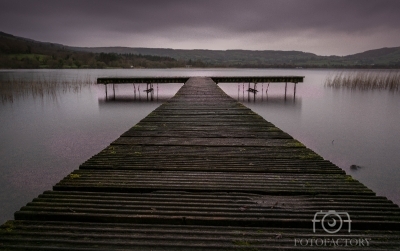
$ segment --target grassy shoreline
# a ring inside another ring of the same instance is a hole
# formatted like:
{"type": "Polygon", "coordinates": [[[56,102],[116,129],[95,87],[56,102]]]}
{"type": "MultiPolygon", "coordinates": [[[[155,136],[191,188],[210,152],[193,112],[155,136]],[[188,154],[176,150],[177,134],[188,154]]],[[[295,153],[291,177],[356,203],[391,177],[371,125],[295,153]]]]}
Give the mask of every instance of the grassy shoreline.
{"type": "Polygon", "coordinates": [[[339,89],[343,88],[355,90],[388,90],[392,92],[400,92],[400,71],[390,71],[382,72],[368,71],[366,72],[353,72],[339,73],[335,75],[328,77],[325,81],[325,86],[327,87],[339,89]]]}
{"type": "Polygon", "coordinates": [[[67,80],[48,80],[44,78],[39,78],[33,81],[20,79],[12,79],[0,81],[0,94],[1,100],[3,104],[8,102],[13,103],[16,99],[27,96],[40,97],[48,96],[56,99],[58,94],[72,91],[73,92],[79,92],[85,86],[91,85],[95,84],[95,81],[91,80],[90,76],[88,76],[83,79],[67,80]]]}

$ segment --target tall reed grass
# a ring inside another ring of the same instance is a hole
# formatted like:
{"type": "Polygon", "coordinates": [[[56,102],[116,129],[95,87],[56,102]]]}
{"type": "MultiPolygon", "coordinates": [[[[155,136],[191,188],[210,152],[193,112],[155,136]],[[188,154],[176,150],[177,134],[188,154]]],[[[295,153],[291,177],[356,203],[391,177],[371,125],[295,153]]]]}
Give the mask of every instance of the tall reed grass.
{"type": "Polygon", "coordinates": [[[325,86],[333,88],[341,88],[363,90],[387,90],[391,91],[396,92],[400,91],[400,71],[384,71],[380,72],[376,71],[362,71],[358,72],[353,72],[339,73],[333,76],[328,77],[325,82],[325,86]]]}
{"type": "Polygon", "coordinates": [[[35,80],[13,79],[5,80],[0,82],[0,92],[2,103],[13,102],[17,99],[22,97],[33,96],[33,98],[41,98],[48,97],[56,99],[60,93],[73,92],[77,93],[81,91],[83,87],[95,84],[95,81],[91,80],[90,75],[82,79],[68,80],[60,80],[39,78],[35,80]]]}

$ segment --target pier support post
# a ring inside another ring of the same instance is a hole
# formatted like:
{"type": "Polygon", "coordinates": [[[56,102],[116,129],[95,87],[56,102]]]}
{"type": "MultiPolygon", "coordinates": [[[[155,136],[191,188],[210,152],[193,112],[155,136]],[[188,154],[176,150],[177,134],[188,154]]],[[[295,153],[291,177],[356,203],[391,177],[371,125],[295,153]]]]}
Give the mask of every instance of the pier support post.
{"type": "Polygon", "coordinates": [[[244,100],[244,83],[242,83],[242,92],[243,102],[244,100]]]}
{"type": "Polygon", "coordinates": [[[153,87],[153,83],[150,84],[151,92],[151,101],[153,101],[154,97],[154,93],[153,89],[154,91],[153,87]]]}
{"type": "Polygon", "coordinates": [[[257,84],[258,83],[254,82],[254,99],[253,101],[255,104],[256,100],[256,96],[257,88],[257,84]]]}
{"type": "Polygon", "coordinates": [[[146,83],[146,90],[145,91],[147,95],[147,101],[149,101],[149,91],[148,93],[149,87],[149,83],[146,83]]]}
{"type": "Polygon", "coordinates": [[[263,82],[262,84],[262,90],[261,93],[262,95],[261,98],[263,102],[263,82]]]}
{"type": "Polygon", "coordinates": [[[250,102],[250,81],[248,84],[248,91],[247,89],[248,95],[248,102],[250,102]]]}
{"type": "Polygon", "coordinates": [[[106,99],[106,101],[108,96],[107,91],[107,84],[105,84],[105,89],[106,99]]]}
{"type": "Polygon", "coordinates": [[[286,101],[287,89],[287,82],[285,82],[285,99],[286,101]]]}

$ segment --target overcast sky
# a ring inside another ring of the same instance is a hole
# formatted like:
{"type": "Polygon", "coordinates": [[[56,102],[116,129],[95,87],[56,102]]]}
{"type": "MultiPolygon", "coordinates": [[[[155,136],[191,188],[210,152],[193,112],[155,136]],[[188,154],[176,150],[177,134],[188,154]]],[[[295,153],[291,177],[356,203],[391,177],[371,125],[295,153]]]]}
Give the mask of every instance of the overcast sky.
{"type": "Polygon", "coordinates": [[[383,47],[400,47],[400,0],[191,0],[39,0],[0,0],[0,31],[40,41],[59,43],[72,46],[118,46],[187,49],[217,49],[284,50],[298,50],[315,53],[319,55],[346,55],[383,47]]]}

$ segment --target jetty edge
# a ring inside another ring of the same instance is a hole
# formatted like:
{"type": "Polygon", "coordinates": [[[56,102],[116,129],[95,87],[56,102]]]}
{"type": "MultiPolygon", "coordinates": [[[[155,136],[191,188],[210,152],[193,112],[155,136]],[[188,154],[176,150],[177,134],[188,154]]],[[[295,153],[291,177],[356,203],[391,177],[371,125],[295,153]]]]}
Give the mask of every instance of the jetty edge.
{"type": "Polygon", "coordinates": [[[163,104],[105,148],[55,185],[51,191],[46,191],[15,213],[15,220],[8,221],[0,227],[0,250],[250,250],[326,250],[331,247],[337,250],[398,250],[400,246],[400,208],[384,197],[379,196],[339,168],[223,92],[211,78],[190,78],[174,97],[163,104]],[[339,224],[329,228],[333,218],[339,224]]]}

